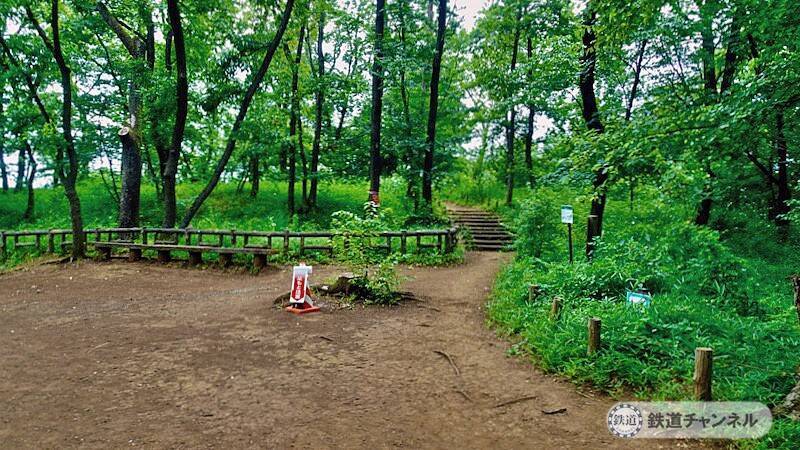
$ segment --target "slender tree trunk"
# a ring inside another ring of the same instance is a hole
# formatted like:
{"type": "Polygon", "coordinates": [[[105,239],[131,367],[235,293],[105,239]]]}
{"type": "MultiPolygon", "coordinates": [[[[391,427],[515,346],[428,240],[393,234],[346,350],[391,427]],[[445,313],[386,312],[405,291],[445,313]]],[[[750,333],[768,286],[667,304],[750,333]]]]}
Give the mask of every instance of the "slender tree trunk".
{"type": "MultiPolygon", "coordinates": [[[[414,210],[418,211],[419,201],[417,190],[417,153],[414,145],[407,145],[406,151],[404,156],[407,167],[407,181],[406,196],[414,201],[414,210]]],[[[412,132],[409,101],[407,88],[406,73],[405,65],[401,64],[399,69],[400,87],[399,85],[402,108],[404,131],[405,135],[410,136],[412,132]]],[[[404,0],[399,10],[399,15],[400,31],[399,29],[401,51],[404,58],[406,57],[406,19],[405,15],[407,4],[404,0]]]]}
{"type": "Polygon", "coordinates": [[[260,187],[260,160],[259,156],[252,156],[250,160],[250,168],[251,188],[250,195],[252,198],[256,198],[258,194],[260,187]]]}
{"type": "Polygon", "coordinates": [[[0,140],[0,178],[2,178],[2,191],[6,193],[9,189],[7,169],[4,158],[5,158],[3,144],[2,140],[0,140]]]}
{"type": "Polygon", "coordinates": [[[325,85],[325,56],[323,51],[325,18],[324,11],[320,13],[317,34],[316,50],[317,54],[317,84],[315,104],[315,121],[314,136],[311,159],[311,181],[308,202],[309,209],[315,208],[317,204],[317,196],[319,176],[318,170],[321,146],[324,107],[325,85]]]}
{"type": "MultiPolygon", "coordinates": [[[[168,0],[167,4],[168,20],[171,28],[175,53],[176,75],[176,111],[169,153],[164,168],[164,215],[163,228],[174,228],[177,218],[176,183],[178,166],[188,111],[188,80],[186,60],[185,43],[178,0],[168,0]]],[[[183,227],[189,226],[186,222],[183,227]]]]}
{"type": "Polygon", "coordinates": [[[777,177],[777,190],[773,214],[777,225],[781,228],[784,235],[790,221],[783,216],[790,211],[789,201],[791,200],[791,192],[789,184],[789,180],[787,142],[784,130],[784,112],[782,107],[778,107],[776,114],[776,128],[775,147],[776,151],[778,172],[777,177]]]}
{"type": "MultiPolygon", "coordinates": [[[[119,209],[118,226],[122,228],[138,227],[139,221],[141,180],[142,165],[141,150],[141,125],[140,121],[142,108],[141,101],[140,87],[135,80],[130,80],[128,88],[128,108],[129,114],[128,125],[122,128],[119,133],[122,146],[121,188],[119,209]]],[[[129,34],[128,30],[115,18],[103,2],[98,2],[96,8],[102,18],[122,43],[134,61],[144,61],[151,69],[153,65],[154,49],[150,50],[153,45],[153,30],[152,19],[148,20],[147,28],[148,32],[146,42],[141,40],[138,36],[129,34]]],[[[143,10],[142,15],[149,16],[149,12],[143,10]]]]}
{"type": "Polygon", "coordinates": [[[302,197],[304,208],[308,205],[308,164],[303,139],[303,127],[302,116],[298,115],[298,145],[301,162],[302,180],[301,179],[302,189],[302,197]]]}
{"type": "MultiPolygon", "coordinates": [[[[532,148],[535,120],[535,107],[532,103],[528,103],[528,114],[525,139],[525,160],[526,170],[528,177],[528,181],[529,187],[533,188],[535,181],[533,171],[532,148]]],[[[532,40],[530,36],[527,39],[527,57],[529,66],[532,66],[532,40]]],[[[528,83],[532,82],[532,69],[529,69],[528,74],[528,83]]]]}
{"type": "Polygon", "coordinates": [[[638,93],[638,90],[641,78],[641,73],[643,64],[643,60],[648,40],[644,39],[640,44],[637,55],[634,71],[634,77],[629,97],[627,103],[625,113],[625,120],[626,122],[630,121],[632,113],[633,105],[638,93]]]}
{"type": "MultiPolygon", "coordinates": [[[[233,125],[224,151],[215,168],[213,175],[203,190],[193,202],[184,216],[181,227],[187,227],[205,201],[211,194],[215,188],[235,148],[239,131],[254,97],[261,84],[268,70],[274,55],[277,50],[288,24],[294,4],[294,0],[287,0],[277,31],[271,42],[259,69],[254,75],[246,92],[233,125]]],[[[177,34],[175,38],[176,58],[177,54],[177,34]]]]}
{"type": "MultiPolygon", "coordinates": [[[[72,86],[71,71],[63,54],[61,46],[59,23],[59,0],[51,0],[51,20],[52,42],[36,19],[31,9],[26,7],[25,12],[44,44],[55,60],[59,69],[62,92],[62,110],[61,108],[63,142],[58,145],[56,159],[56,171],[63,185],[70,209],[70,214],[72,226],[73,241],[71,254],[73,258],[83,258],[85,254],[85,239],[80,200],[76,189],[76,185],[80,163],[75,146],[72,130],[72,86]],[[64,153],[67,157],[68,169],[64,172],[64,153]]],[[[45,111],[43,117],[49,118],[45,111]]]]}
{"type": "Polygon", "coordinates": [[[142,163],[136,139],[133,135],[134,131],[128,127],[124,127],[119,130],[118,134],[122,147],[121,161],[122,183],[122,187],[119,198],[119,219],[118,223],[120,228],[134,228],[139,226],[140,193],[141,179],[141,171],[142,163]]]}
{"type": "Polygon", "coordinates": [[[32,148],[28,142],[25,142],[25,146],[28,158],[29,173],[27,179],[27,202],[26,209],[23,215],[23,221],[33,221],[35,210],[35,199],[34,184],[37,168],[37,164],[33,154],[32,148]]]}
{"type": "Polygon", "coordinates": [[[287,205],[290,218],[296,213],[295,189],[296,181],[296,160],[300,141],[299,134],[301,133],[300,114],[300,103],[298,94],[299,82],[299,68],[302,57],[302,44],[305,32],[305,24],[300,28],[297,49],[293,60],[288,44],[284,44],[284,51],[287,59],[292,66],[290,118],[289,142],[288,155],[288,173],[289,177],[288,182],[287,205]]]}
{"type": "MultiPolygon", "coordinates": [[[[0,178],[2,181],[2,191],[7,192],[9,188],[8,179],[7,167],[5,161],[4,148],[5,140],[0,135],[0,178]]],[[[0,97],[0,121],[3,117],[3,107],[4,107],[2,99],[0,97]]]]}
{"type": "MultiPolygon", "coordinates": [[[[510,206],[513,200],[515,159],[514,152],[514,143],[516,131],[516,107],[512,105],[508,114],[508,121],[506,127],[506,178],[507,190],[505,203],[510,206]]],[[[522,7],[520,6],[517,11],[513,41],[512,56],[510,67],[510,76],[513,77],[513,73],[516,68],[521,25],[522,7]]]]}
{"type": "Polygon", "coordinates": [[[15,187],[15,192],[21,192],[25,186],[26,182],[26,152],[24,147],[20,147],[18,154],[17,169],[17,173],[15,187]]]}
{"type": "MultiPolygon", "coordinates": [[[[604,132],[604,126],[600,118],[594,87],[597,53],[596,55],[596,35],[593,27],[596,20],[596,14],[588,4],[587,18],[584,23],[583,46],[583,54],[581,59],[582,69],[580,76],[580,89],[582,101],[582,116],[588,128],[599,134],[604,132]]],[[[603,218],[606,202],[605,184],[608,179],[607,167],[603,166],[595,174],[593,185],[595,194],[591,202],[590,215],[596,217],[596,226],[587,228],[587,240],[586,249],[587,257],[591,259],[594,249],[594,239],[602,236],[602,228],[603,218]]]]}
{"type": "Polygon", "coordinates": [[[384,75],[383,60],[383,45],[385,22],[385,0],[376,0],[375,31],[374,56],[372,75],[372,100],[371,123],[370,168],[370,193],[369,200],[379,202],[380,180],[382,170],[381,137],[382,104],[384,75]]]}
{"type": "Polygon", "coordinates": [[[423,176],[422,195],[428,209],[431,209],[432,199],[432,183],[437,119],[439,94],[439,84],[441,69],[441,64],[445,41],[447,10],[447,0],[439,0],[438,11],[438,21],[436,47],[432,66],[430,90],[430,96],[425,158],[423,164],[423,176]]]}

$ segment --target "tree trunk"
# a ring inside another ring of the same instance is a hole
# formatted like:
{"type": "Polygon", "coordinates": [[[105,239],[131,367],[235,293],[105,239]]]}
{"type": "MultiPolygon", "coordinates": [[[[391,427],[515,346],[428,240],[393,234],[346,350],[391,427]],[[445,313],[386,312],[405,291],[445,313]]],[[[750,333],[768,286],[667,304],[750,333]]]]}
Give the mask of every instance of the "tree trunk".
{"type": "Polygon", "coordinates": [[[321,147],[322,130],[323,122],[325,86],[325,56],[323,51],[325,18],[324,11],[320,13],[317,35],[316,49],[317,55],[317,85],[315,103],[315,125],[310,168],[311,174],[310,191],[307,206],[311,209],[315,208],[317,204],[318,179],[319,177],[318,170],[321,147]]]}
{"type": "MultiPolygon", "coordinates": [[[[582,69],[580,76],[580,88],[582,103],[582,115],[588,129],[592,130],[599,134],[604,132],[604,126],[600,118],[594,87],[597,54],[595,46],[596,42],[596,35],[593,27],[596,20],[596,13],[591,10],[591,5],[587,5],[587,18],[584,23],[583,46],[583,54],[581,59],[582,69]]],[[[595,174],[593,185],[595,194],[591,202],[590,215],[597,217],[595,226],[587,228],[587,257],[591,259],[594,247],[593,243],[594,239],[602,235],[602,227],[604,211],[606,203],[605,183],[609,179],[606,166],[602,166],[595,174]]]]}
{"type": "MultiPolygon", "coordinates": [[[[140,85],[134,80],[130,80],[128,88],[128,108],[129,114],[128,125],[122,128],[119,133],[122,145],[121,164],[121,187],[118,223],[118,227],[125,228],[137,227],[139,223],[140,199],[142,163],[140,146],[141,132],[141,125],[140,121],[142,107],[141,102],[140,85]]],[[[148,21],[147,42],[142,41],[138,36],[129,34],[127,29],[115,18],[103,2],[98,2],[96,8],[101,17],[116,35],[128,52],[133,60],[145,60],[151,69],[154,50],[148,51],[153,44],[153,31],[152,20],[148,21]]]]}
{"type": "MultiPolygon", "coordinates": [[[[177,215],[176,186],[177,173],[188,110],[188,80],[184,37],[178,0],[168,0],[167,4],[168,20],[172,31],[176,70],[176,111],[169,153],[164,168],[163,180],[164,184],[164,220],[162,224],[164,228],[171,228],[175,226],[177,215]]],[[[189,226],[187,222],[183,227],[189,226]]]]}
{"type": "MultiPolygon", "coordinates": [[[[417,177],[415,173],[417,169],[417,153],[414,145],[407,145],[406,151],[404,156],[407,167],[407,179],[406,196],[414,201],[414,210],[418,211],[419,201],[417,190],[417,177]]],[[[408,93],[407,86],[405,65],[401,64],[399,69],[400,85],[399,87],[402,106],[403,122],[405,128],[404,132],[407,136],[411,135],[412,131],[408,93]]],[[[398,11],[400,27],[399,31],[401,51],[404,59],[406,55],[406,19],[405,15],[407,4],[405,0],[398,11]]]]}
{"type": "Polygon", "coordinates": [[[27,202],[26,209],[23,215],[23,221],[32,221],[34,217],[35,207],[35,200],[34,183],[36,174],[37,166],[30,143],[25,142],[25,146],[28,157],[29,174],[27,178],[27,202]]]}
{"type": "Polygon", "coordinates": [[[384,73],[383,62],[383,45],[385,22],[385,0],[376,0],[375,31],[374,56],[372,75],[372,94],[371,129],[370,162],[370,191],[369,200],[379,202],[380,178],[382,170],[381,141],[381,127],[384,73]]]}
{"type": "Polygon", "coordinates": [[[260,158],[257,156],[252,156],[250,160],[250,168],[251,188],[250,195],[252,198],[256,198],[258,194],[260,187],[260,158]]]}
{"type": "MultiPolygon", "coordinates": [[[[535,180],[533,172],[532,149],[535,115],[535,107],[532,103],[528,103],[528,113],[525,141],[525,162],[529,185],[532,189],[536,181],[535,180]]],[[[527,56],[529,66],[532,66],[532,41],[531,37],[527,37],[527,56]]],[[[529,69],[528,76],[528,82],[532,83],[532,69],[529,69]]]]}
{"type": "Polygon", "coordinates": [[[302,199],[305,212],[305,208],[308,204],[308,167],[305,149],[303,142],[303,126],[302,117],[298,113],[298,144],[299,154],[301,161],[302,181],[301,179],[302,189],[302,199]]]}
{"type": "Polygon", "coordinates": [[[446,28],[447,6],[447,0],[439,0],[438,13],[438,22],[436,44],[436,48],[432,66],[430,90],[430,102],[428,120],[425,158],[423,164],[423,176],[422,195],[428,209],[431,209],[432,199],[432,182],[437,118],[438,108],[438,100],[439,82],[441,70],[441,64],[444,46],[446,28]]]}
{"type": "MultiPolygon", "coordinates": [[[[506,126],[506,182],[507,186],[506,201],[506,205],[511,205],[513,200],[514,178],[514,158],[514,143],[516,127],[515,125],[516,115],[516,107],[512,105],[509,112],[508,122],[506,126]]],[[[522,11],[522,7],[519,6],[516,17],[512,53],[509,77],[514,77],[513,73],[516,67],[520,34],[522,11]]]]}
{"type": "MultiPolygon", "coordinates": [[[[183,228],[187,227],[205,201],[211,194],[215,188],[235,148],[239,131],[254,97],[261,84],[268,70],[274,55],[277,50],[288,24],[294,4],[294,0],[288,0],[282,14],[281,21],[258,71],[253,77],[243,99],[227,141],[226,148],[217,164],[210,180],[189,208],[183,218],[182,223],[183,228]]],[[[178,39],[175,35],[176,58],[177,56],[178,39]]]]}
{"type": "Polygon", "coordinates": [[[58,145],[56,159],[56,170],[63,185],[69,203],[73,237],[73,241],[71,254],[73,258],[83,258],[85,254],[85,238],[84,234],[80,200],[76,189],[76,185],[80,163],[75,146],[72,130],[72,86],[71,71],[63,54],[61,46],[59,23],[59,0],[51,0],[51,20],[52,42],[36,19],[31,9],[26,6],[25,11],[44,44],[56,61],[60,74],[60,82],[62,90],[62,131],[63,141],[58,145]],[[64,173],[63,156],[66,152],[68,163],[68,170],[64,173]]]}
{"type": "Polygon", "coordinates": [[[648,40],[644,39],[640,44],[634,69],[634,77],[629,97],[627,103],[625,113],[625,121],[629,122],[632,114],[633,105],[638,93],[638,89],[640,82],[644,56],[648,40]]]}
{"type": "MultiPolygon", "coordinates": [[[[8,177],[7,168],[4,157],[4,148],[5,140],[0,136],[0,178],[2,181],[2,191],[7,192],[9,188],[8,181],[8,177]]],[[[2,120],[4,104],[0,98],[0,120],[2,120]]]]}
{"type": "Polygon", "coordinates": [[[26,152],[24,147],[20,147],[18,154],[17,169],[17,173],[15,187],[15,192],[21,192],[26,184],[26,152]]]}
{"type": "Polygon", "coordinates": [[[118,226],[121,228],[134,228],[139,226],[141,171],[142,163],[136,137],[133,135],[134,131],[127,127],[122,127],[118,133],[122,147],[121,168],[121,190],[119,200],[119,216],[118,226]]]}
{"type": "Polygon", "coordinates": [[[299,80],[299,68],[302,57],[302,44],[305,32],[305,24],[300,27],[297,49],[293,60],[288,44],[284,44],[284,51],[287,59],[292,66],[290,117],[289,144],[288,151],[288,181],[287,204],[289,216],[293,216],[296,212],[295,190],[296,180],[296,163],[298,148],[300,141],[299,135],[301,131],[300,116],[300,103],[298,94],[299,80]]]}
{"type": "Polygon", "coordinates": [[[787,228],[789,224],[789,220],[785,216],[790,210],[789,202],[791,199],[791,192],[789,184],[787,141],[784,130],[784,112],[782,107],[778,107],[776,114],[776,128],[775,147],[776,151],[778,172],[777,177],[777,190],[774,207],[772,212],[775,219],[775,223],[782,229],[782,233],[786,235],[787,228]]]}

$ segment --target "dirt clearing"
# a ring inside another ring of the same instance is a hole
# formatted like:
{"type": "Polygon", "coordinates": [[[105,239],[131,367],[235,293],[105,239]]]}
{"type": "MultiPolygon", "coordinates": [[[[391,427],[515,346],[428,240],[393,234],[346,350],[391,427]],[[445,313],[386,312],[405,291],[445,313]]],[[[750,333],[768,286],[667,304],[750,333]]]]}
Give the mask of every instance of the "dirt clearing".
{"type": "MultiPolygon", "coordinates": [[[[254,276],[245,273],[165,267],[152,263],[109,262],[43,266],[0,276],[0,444],[3,448],[132,447],[388,448],[542,448],[657,447],[657,442],[627,441],[611,437],[604,424],[612,399],[582,397],[572,385],[539,373],[523,360],[506,357],[507,344],[485,327],[484,303],[494,276],[505,255],[494,253],[469,253],[466,265],[438,269],[420,268],[404,269],[405,287],[423,300],[396,307],[358,307],[297,317],[273,306],[273,300],[288,289],[290,275],[288,267],[254,276]]],[[[317,282],[341,272],[335,267],[318,266],[311,278],[317,282]]]]}

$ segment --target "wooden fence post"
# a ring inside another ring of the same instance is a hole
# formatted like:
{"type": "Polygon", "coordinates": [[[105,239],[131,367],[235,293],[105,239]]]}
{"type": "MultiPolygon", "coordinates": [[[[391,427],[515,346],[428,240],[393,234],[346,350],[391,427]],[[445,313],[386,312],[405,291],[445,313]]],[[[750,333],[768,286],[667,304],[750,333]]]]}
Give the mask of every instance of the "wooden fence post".
{"type": "Polygon", "coordinates": [[[4,258],[7,254],[7,250],[6,247],[7,243],[7,239],[4,231],[0,232],[0,253],[4,258]]]}
{"type": "Polygon", "coordinates": [[[588,335],[587,354],[592,355],[598,351],[600,347],[601,343],[601,319],[594,317],[589,319],[588,324],[588,335]]]}
{"type": "Polygon", "coordinates": [[[290,231],[286,230],[284,232],[284,238],[283,236],[284,241],[283,245],[284,249],[284,253],[287,254],[289,253],[289,232],[290,231]]]}
{"type": "Polygon", "coordinates": [[[401,252],[402,254],[406,254],[407,250],[407,231],[402,229],[401,234],[401,252]]]}
{"type": "Polygon", "coordinates": [[[55,253],[55,236],[53,232],[53,230],[49,230],[48,233],[48,253],[52,254],[55,253]]]}
{"type": "Polygon", "coordinates": [[[712,401],[712,369],[713,349],[705,347],[700,347],[695,349],[695,364],[693,380],[694,382],[694,392],[695,400],[700,401],[712,401]]]}
{"type": "Polygon", "coordinates": [[[541,294],[542,290],[541,291],[541,286],[537,284],[532,284],[534,285],[529,285],[528,290],[528,302],[535,302],[541,294]]]}
{"type": "Polygon", "coordinates": [[[552,302],[550,316],[550,320],[557,320],[560,314],[562,306],[562,302],[563,302],[562,298],[558,296],[554,296],[552,302]]]}

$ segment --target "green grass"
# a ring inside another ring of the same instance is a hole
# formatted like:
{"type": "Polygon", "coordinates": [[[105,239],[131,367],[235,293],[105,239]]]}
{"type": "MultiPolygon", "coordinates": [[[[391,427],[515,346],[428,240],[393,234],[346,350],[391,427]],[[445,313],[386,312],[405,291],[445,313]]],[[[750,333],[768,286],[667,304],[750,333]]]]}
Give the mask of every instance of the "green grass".
{"type": "MultiPolygon", "coordinates": [[[[800,330],[788,276],[800,270],[800,249],[795,229],[789,242],[777,243],[775,227],[760,217],[760,212],[745,209],[721,211],[714,224],[721,232],[691,226],[692,209],[651,189],[638,192],[632,210],[625,192],[611,192],[604,223],[604,234],[593,263],[587,263],[584,254],[587,212],[590,200],[583,189],[561,185],[517,190],[513,207],[502,206],[503,186],[491,181],[480,189],[466,182],[450,194],[453,200],[496,209],[518,232],[516,243],[518,255],[498,276],[488,306],[489,320],[501,334],[515,337],[514,353],[526,355],[543,370],[563,375],[580,384],[590,384],[614,396],[629,392],[643,399],[680,400],[692,398],[693,351],[699,345],[714,348],[714,398],[720,400],[754,400],[772,406],[781,401],[795,384],[800,355],[800,330]],[[559,218],[560,205],[569,203],[575,207],[575,265],[568,264],[566,231],[559,218]],[[602,319],[602,351],[592,356],[586,355],[587,321],[591,316],[602,319]],[[651,308],[633,307],[624,302],[625,289],[644,285],[655,294],[651,308]],[[551,298],[557,295],[565,300],[559,320],[549,320],[551,298]],[[540,284],[544,289],[544,297],[532,304],[527,301],[529,284],[540,284]]],[[[779,418],[768,436],[758,441],[739,441],[736,445],[749,448],[794,448],[800,440],[800,424],[779,418]]]]}
{"type": "MultiPolygon", "coordinates": [[[[191,223],[194,228],[210,228],[252,230],[320,230],[330,228],[330,214],[342,210],[360,214],[367,197],[367,185],[347,182],[333,182],[320,184],[318,207],[314,212],[298,215],[293,219],[289,219],[286,203],[286,182],[263,181],[258,196],[252,199],[249,194],[249,184],[242,193],[237,193],[235,184],[220,184],[191,223]]],[[[12,230],[29,229],[69,228],[69,210],[62,188],[36,190],[35,220],[28,222],[22,220],[28,193],[0,192],[0,229],[12,230]]],[[[113,198],[100,180],[96,179],[82,180],[78,187],[86,227],[109,227],[117,225],[117,207],[113,198]]],[[[420,228],[409,223],[413,215],[413,206],[404,196],[404,185],[400,179],[388,178],[383,181],[381,200],[386,219],[386,225],[391,229],[420,228]]],[[[153,188],[148,184],[142,187],[141,206],[141,223],[145,226],[160,226],[162,208],[153,188]]],[[[177,190],[179,217],[203,187],[199,184],[181,184],[177,190]]],[[[301,204],[301,194],[298,186],[297,193],[297,205],[301,204]]]]}
{"type": "MultiPolygon", "coordinates": [[[[236,193],[236,184],[220,184],[192,222],[194,228],[210,229],[319,231],[333,229],[332,216],[336,211],[348,211],[359,217],[364,215],[364,204],[367,197],[366,185],[350,182],[327,182],[320,185],[317,210],[289,218],[286,203],[287,184],[283,182],[264,181],[257,197],[249,197],[249,185],[240,193],[236,193]]],[[[33,221],[22,221],[22,215],[26,205],[27,193],[0,193],[0,230],[17,230],[70,228],[68,204],[61,189],[36,189],[36,213],[33,221]]],[[[421,229],[443,229],[447,224],[438,217],[422,217],[414,213],[413,204],[405,198],[405,183],[397,178],[383,179],[381,218],[375,225],[380,230],[421,229]]],[[[116,226],[117,210],[116,203],[100,179],[87,179],[78,184],[82,205],[85,228],[116,226]]],[[[395,263],[430,265],[452,264],[463,260],[463,248],[445,256],[432,251],[415,252],[415,239],[408,239],[408,254],[376,255],[374,261],[386,259],[395,263]]],[[[146,185],[142,189],[141,208],[141,225],[157,227],[161,224],[161,205],[152,186],[146,185]]],[[[178,187],[178,208],[181,213],[203,187],[198,184],[183,184],[178,187]]],[[[21,250],[12,253],[0,263],[0,268],[9,268],[42,256],[36,251],[30,252],[21,250]]],[[[299,259],[299,249],[296,241],[286,254],[272,259],[277,263],[299,259]]],[[[330,258],[323,253],[308,252],[302,259],[312,262],[329,262],[330,258]]],[[[436,205],[435,212],[441,215],[443,206],[436,205]]],[[[301,203],[301,194],[298,186],[297,201],[301,203]]],[[[314,245],[315,239],[309,239],[306,245],[314,245]]]]}

